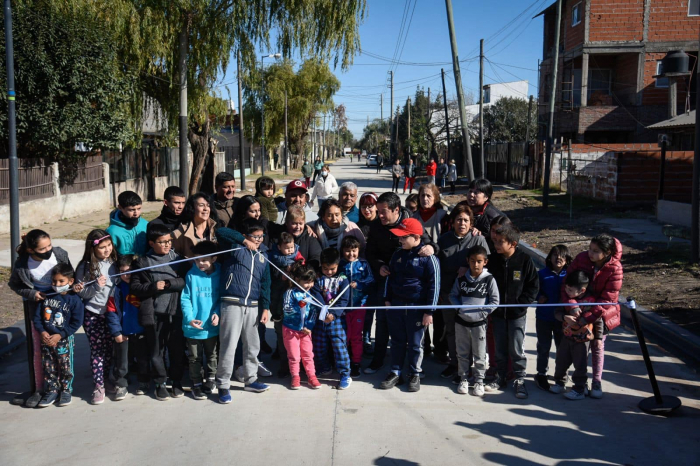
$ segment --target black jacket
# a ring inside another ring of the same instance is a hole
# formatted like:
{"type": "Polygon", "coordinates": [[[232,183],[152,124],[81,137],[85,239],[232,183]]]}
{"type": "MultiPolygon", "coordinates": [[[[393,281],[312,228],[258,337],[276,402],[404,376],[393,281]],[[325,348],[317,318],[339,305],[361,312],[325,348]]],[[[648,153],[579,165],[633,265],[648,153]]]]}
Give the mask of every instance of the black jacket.
{"type": "MultiPolygon", "coordinates": [[[[412,216],[405,208],[401,207],[399,217],[396,223],[389,225],[384,225],[379,221],[370,223],[370,227],[365,256],[370,264],[373,273],[375,277],[380,277],[379,271],[382,265],[389,265],[394,252],[401,248],[399,238],[389,231],[402,221],[412,216]]],[[[436,255],[440,252],[439,246],[432,241],[428,235],[424,232],[422,239],[423,244],[433,246],[436,255]]]]}
{"type": "MultiPolygon", "coordinates": [[[[155,325],[155,298],[163,294],[169,294],[169,303],[164,314],[172,316],[176,314],[180,307],[180,293],[184,288],[186,279],[182,278],[186,273],[182,269],[182,264],[178,264],[174,267],[168,266],[133,273],[131,278],[130,289],[133,294],[141,300],[139,311],[139,324],[142,326],[150,326],[155,325]],[[155,269],[161,272],[167,272],[172,278],[163,280],[170,284],[165,290],[157,290],[157,280],[153,275],[155,269]]],[[[150,259],[151,251],[145,256],[137,259],[136,266],[138,269],[147,267],[153,265],[153,261],[150,259]]],[[[171,249],[172,256],[178,258],[171,249]]]]}
{"type": "Polygon", "coordinates": [[[491,204],[491,202],[489,201],[481,214],[474,214],[474,225],[486,238],[490,240],[490,225],[492,220],[497,217],[505,214],[491,204]]]}
{"type": "Polygon", "coordinates": [[[369,238],[369,234],[370,230],[372,224],[381,224],[381,223],[378,217],[371,221],[367,220],[360,212],[360,218],[356,223],[364,235],[366,242],[369,238]]]}
{"type": "Polygon", "coordinates": [[[175,215],[167,206],[163,206],[161,213],[158,217],[149,222],[147,228],[147,233],[155,225],[164,225],[172,232],[180,226],[181,222],[181,215],[175,215]]]}
{"type": "Polygon", "coordinates": [[[539,277],[535,266],[532,260],[520,247],[516,247],[514,254],[509,259],[504,259],[502,255],[494,252],[489,257],[488,270],[494,277],[498,287],[500,298],[500,304],[523,304],[523,307],[513,308],[497,308],[492,317],[511,320],[519,318],[525,315],[529,305],[536,301],[539,290],[539,277]]]}

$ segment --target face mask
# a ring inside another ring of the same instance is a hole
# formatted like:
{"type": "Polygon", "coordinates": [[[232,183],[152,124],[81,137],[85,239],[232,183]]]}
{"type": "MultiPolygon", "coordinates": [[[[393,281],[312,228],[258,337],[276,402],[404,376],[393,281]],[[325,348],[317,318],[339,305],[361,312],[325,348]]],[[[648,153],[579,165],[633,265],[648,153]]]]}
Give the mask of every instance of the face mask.
{"type": "Polygon", "coordinates": [[[323,170],[322,175],[324,178],[327,177],[328,174],[329,173],[324,171],[323,170]]]}
{"type": "Polygon", "coordinates": [[[42,260],[46,260],[50,259],[54,251],[50,250],[42,253],[35,252],[34,255],[38,257],[42,260]]]}
{"type": "Polygon", "coordinates": [[[55,292],[62,293],[69,291],[70,285],[68,284],[65,285],[61,286],[52,286],[55,292]]]}

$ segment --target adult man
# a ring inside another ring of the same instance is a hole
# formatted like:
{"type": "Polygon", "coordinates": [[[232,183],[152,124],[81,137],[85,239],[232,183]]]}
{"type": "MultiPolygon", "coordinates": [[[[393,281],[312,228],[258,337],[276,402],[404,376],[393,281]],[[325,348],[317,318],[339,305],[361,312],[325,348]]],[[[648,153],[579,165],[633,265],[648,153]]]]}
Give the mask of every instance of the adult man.
{"type": "MultiPolygon", "coordinates": [[[[393,253],[401,247],[399,240],[390,230],[412,215],[401,205],[401,200],[396,193],[389,192],[381,194],[377,201],[377,216],[381,222],[371,223],[365,254],[377,282],[377,294],[372,302],[368,304],[368,308],[374,305],[383,305],[383,295],[385,287],[386,278],[389,274],[389,266],[393,253]]],[[[389,338],[386,312],[393,312],[378,309],[376,313],[375,347],[372,362],[363,372],[370,374],[377,372],[383,365],[386,354],[389,338]]],[[[424,231],[421,240],[425,246],[419,251],[419,256],[427,256],[439,253],[439,248],[424,231]]]]}
{"type": "Polygon", "coordinates": [[[164,191],[163,200],[164,205],[160,215],[156,218],[148,223],[148,230],[156,225],[164,225],[171,231],[175,230],[180,226],[182,213],[186,202],[185,194],[181,188],[177,186],[170,186],[164,191]]]}
{"type": "Polygon", "coordinates": [[[232,217],[235,206],[238,199],[235,196],[235,180],[232,174],[225,172],[220,172],[215,179],[215,188],[216,192],[212,200],[213,207],[212,212],[215,216],[218,227],[227,227],[229,222],[232,217]]]}
{"type": "Polygon", "coordinates": [[[435,184],[436,175],[437,169],[437,165],[434,159],[430,159],[430,160],[426,167],[427,183],[431,184],[435,184]]]}
{"type": "Polygon", "coordinates": [[[317,214],[313,213],[307,203],[308,201],[307,186],[303,180],[297,180],[292,180],[287,186],[285,192],[285,200],[277,204],[278,212],[276,223],[281,225],[285,223],[286,215],[289,207],[293,205],[301,205],[304,209],[307,223],[318,219],[317,214]]]}
{"type": "Polygon", "coordinates": [[[357,223],[359,219],[360,212],[356,204],[358,189],[356,184],[352,182],[345,182],[340,186],[339,193],[339,199],[341,207],[342,215],[352,222],[357,223]]]}
{"type": "Polygon", "coordinates": [[[377,174],[379,174],[380,173],[382,168],[383,168],[384,160],[383,156],[380,151],[377,156],[377,174]]]}

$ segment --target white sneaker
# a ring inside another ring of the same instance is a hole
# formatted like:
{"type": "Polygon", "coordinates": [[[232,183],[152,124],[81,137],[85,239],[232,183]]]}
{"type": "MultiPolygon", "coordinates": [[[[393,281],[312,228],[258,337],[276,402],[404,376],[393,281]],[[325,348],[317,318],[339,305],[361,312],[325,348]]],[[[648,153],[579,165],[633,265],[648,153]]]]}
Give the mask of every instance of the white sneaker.
{"type": "Polygon", "coordinates": [[[258,370],[257,372],[259,377],[268,377],[272,376],[272,372],[266,367],[262,361],[261,360],[258,364],[258,370]]]}
{"type": "Polygon", "coordinates": [[[572,388],[569,392],[564,395],[566,399],[573,400],[581,400],[585,399],[585,396],[583,392],[579,392],[572,388]]]}
{"type": "Polygon", "coordinates": [[[478,382],[474,384],[473,389],[473,395],[475,396],[482,397],[484,394],[484,384],[480,382],[478,382]]]}
{"type": "Polygon", "coordinates": [[[469,383],[466,377],[461,380],[457,390],[457,393],[462,394],[468,394],[469,387],[469,383]]]}
{"type": "Polygon", "coordinates": [[[559,394],[563,393],[566,389],[565,385],[561,385],[556,383],[550,386],[550,390],[549,391],[554,394],[559,394]]]}

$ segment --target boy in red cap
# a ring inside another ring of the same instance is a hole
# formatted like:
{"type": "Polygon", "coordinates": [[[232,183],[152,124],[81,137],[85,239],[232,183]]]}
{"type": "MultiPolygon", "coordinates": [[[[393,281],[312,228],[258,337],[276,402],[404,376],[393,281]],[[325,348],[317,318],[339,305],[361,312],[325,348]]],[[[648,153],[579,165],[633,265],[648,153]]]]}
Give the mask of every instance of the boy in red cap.
{"type": "Polygon", "coordinates": [[[434,255],[422,257],[418,254],[423,245],[421,238],[423,234],[423,227],[417,219],[409,218],[404,220],[395,228],[390,229],[391,233],[399,237],[401,248],[393,254],[389,267],[391,272],[387,280],[384,293],[385,305],[396,307],[386,312],[389,331],[391,338],[391,354],[392,366],[391,371],[380,385],[380,389],[389,389],[404,382],[401,373],[408,348],[409,358],[409,380],[408,391],[415,392],[420,391],[420,377],[423,354],[423,340],[426,327],[432,323],[433,309],[412,309],[411,306],[437,305],[440,287],[439,263],[434,255]]]}

